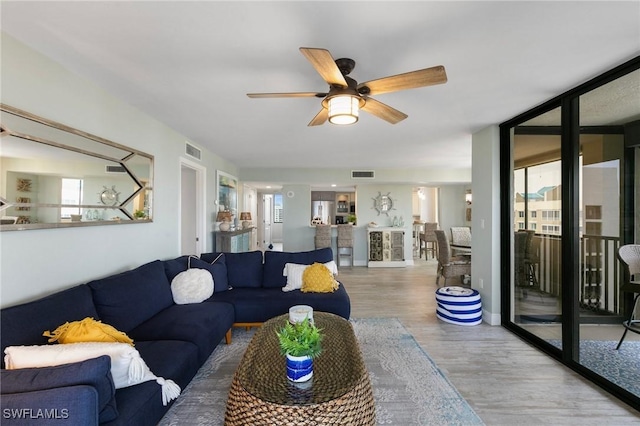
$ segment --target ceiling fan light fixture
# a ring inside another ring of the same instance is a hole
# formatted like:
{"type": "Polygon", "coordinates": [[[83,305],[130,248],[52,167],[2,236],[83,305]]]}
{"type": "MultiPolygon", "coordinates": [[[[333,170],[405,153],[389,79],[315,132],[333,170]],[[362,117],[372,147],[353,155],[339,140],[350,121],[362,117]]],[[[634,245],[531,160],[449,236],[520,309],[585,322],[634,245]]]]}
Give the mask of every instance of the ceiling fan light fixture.
{"type": "Polygon", "coordinates": [[[360,100],[358,97],[351,95],[337,95],[328,99],[328,119],[331,124],[344,125],[353,124],[357,122],[359,117],[359,108],[360,100]]]}

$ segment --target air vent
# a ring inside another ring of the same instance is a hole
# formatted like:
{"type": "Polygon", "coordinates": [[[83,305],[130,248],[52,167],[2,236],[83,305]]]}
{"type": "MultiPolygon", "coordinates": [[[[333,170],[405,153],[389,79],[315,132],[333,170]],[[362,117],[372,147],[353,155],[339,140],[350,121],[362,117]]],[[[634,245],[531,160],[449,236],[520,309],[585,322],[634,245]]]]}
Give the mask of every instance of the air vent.
{"type": "Polygon", "coordinates": [[[106,165],[105,168],[105,173],[116,174],[126,174],[126,170],[123,166],[119,165],[115,166],[116,165],[106,165]]]}
{"type": "Polygon", "coordinates": [[[375,171],[369,170],[370,171],[364,170],[365,171],[359,170],[352,170],[351,173],[352,179],[374,179],[375,177],[375,171]]]}
{"type": "Polygon", "coordinates": [[[201,160],[201,150],[187,142],[186,145],[186,154],[196,159],[201,160]]]}

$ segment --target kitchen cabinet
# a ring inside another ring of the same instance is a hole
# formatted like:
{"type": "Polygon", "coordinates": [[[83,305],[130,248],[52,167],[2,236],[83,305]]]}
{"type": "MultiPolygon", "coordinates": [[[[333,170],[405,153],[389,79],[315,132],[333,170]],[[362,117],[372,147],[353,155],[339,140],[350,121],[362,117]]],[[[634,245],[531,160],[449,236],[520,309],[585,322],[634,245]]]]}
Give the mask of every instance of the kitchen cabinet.
{"type": "Polygon", "coordinates": [[[336,200],[336,195],[335,191],[312,191],[311,194],[311,201],[326,201],[335,202],[336,200]]]}
{"type": "Polygon", "coordinates": [[[336,214],[349,214],[350,200],[350,194],[343,193],[341,194],[337,194],[336,197],[336,214]]]}
{"type": "Polygon", "coordinates": [[[368,255],[368,267],[406,267],[404,255],[404,242],[405,232],[402,228],[394,227],[380,227],[376,228],[367,228],[368,255]]]}

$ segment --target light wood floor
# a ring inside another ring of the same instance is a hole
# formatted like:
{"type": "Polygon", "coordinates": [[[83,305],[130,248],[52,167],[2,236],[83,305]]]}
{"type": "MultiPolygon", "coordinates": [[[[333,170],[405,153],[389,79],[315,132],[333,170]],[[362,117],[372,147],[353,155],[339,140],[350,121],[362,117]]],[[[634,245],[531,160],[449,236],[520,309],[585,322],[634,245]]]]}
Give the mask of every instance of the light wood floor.
{"type": "Polygon", "coordinates": [[[487,425],[613,425],[640,424],[640,413],[579,376],[558,362],[544,354],[502,327],[485,325],[467,327],[448,324],[438,320],[435,314],[435,278],[436,262],[432,260],[416,259],[416,265],[404,268],[341,267],[338,276],[350,295],[352,307],[351,316],[355,318],[376,317],[395,317],[401,321],[487,425]]]}

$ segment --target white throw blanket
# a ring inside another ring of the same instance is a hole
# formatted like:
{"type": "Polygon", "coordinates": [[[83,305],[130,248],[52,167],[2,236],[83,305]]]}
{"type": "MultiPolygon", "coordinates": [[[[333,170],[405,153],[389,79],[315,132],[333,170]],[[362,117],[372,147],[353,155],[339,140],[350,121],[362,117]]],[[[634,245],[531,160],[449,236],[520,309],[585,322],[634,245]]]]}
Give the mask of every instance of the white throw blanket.
{"type": "Polygon", "coordinates": [[[14,369],[52,366],[82,361],[104,355],[111,356],[111,372],[116,389],[131,386],[151,380],[155,380],[162,388],[162,399],[165,406],[180,395],[180,388],[175,382],[154,375],[150,370],[136,349],[129,344],[123,343],[85,342],[79,343],[25,346],[10,346],[5,349],[5,365],[7,369],[14,369]]]}

